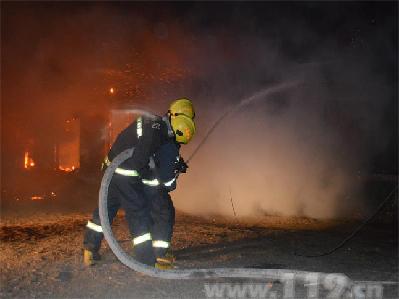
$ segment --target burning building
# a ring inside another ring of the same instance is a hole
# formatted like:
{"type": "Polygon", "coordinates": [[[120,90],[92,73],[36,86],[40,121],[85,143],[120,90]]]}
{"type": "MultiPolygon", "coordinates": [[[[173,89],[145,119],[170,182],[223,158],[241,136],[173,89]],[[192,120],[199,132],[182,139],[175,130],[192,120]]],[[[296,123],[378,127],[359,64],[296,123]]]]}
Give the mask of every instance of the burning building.
{"type": "Polygon", "coordinates": [[[44,170],[59,170],[69,172],[79,168],[80,166],[80,119],[75,117],[66,120],[60,127],[54,126],[54,131],[57,131],[57,138],[52,143],[47,140],[43,140],[38,136],[31,136],[25,144],[20,145],[24,148],[19,150],[21,153],[20,160],[16,163],[23,166],[16,168],[27,170],[39,169],[44,170]],[[51,145],[53,148],[53,155],[51,155],[51,145]]]}
{"type": "Polygon", "coordinates": [[[92,116],[75,117],[71,117],[60,123],[54,125],[55,137],[53,141],[41,140],[40,136],[32,136],[25,144],[21,144],[20,157],[17,161],[18,169],[29,170],[39,170],[73,172],[79,169],[83,171],[93,172],[99,170],[99,166],[116,138],[121,131],[134,121],[137,116],[131,109],[111,109],[106,117],[96,115],[92,116]]]}

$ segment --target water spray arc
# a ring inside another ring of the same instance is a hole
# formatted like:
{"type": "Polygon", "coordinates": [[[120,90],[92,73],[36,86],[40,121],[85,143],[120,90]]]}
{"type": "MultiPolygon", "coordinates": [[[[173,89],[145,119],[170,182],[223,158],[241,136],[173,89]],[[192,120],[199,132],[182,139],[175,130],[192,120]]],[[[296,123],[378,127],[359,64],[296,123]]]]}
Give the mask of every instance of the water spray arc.
{"type": "Polygon", "coordinates": [[[224,113],[217,119],[197,146],[189,157],[186,162],[189,163],[194,157],[206,142],[210,136],[222,122],[225,118],[234,113],[235,113],[245,106],[257,101],[264,100],[268,96],[278,92],[280,92],[298,85],[300,82],[298,81],[294,81],[296,82],[284,83],[268,88],[256,93],[249,97],[245,98],[236,105],[233,106],[224,113]]]}
{"type": "MultiPolygon", "coordinates": [[[[104,235],[105,238],[113,252],[120,261],[131,269],[138,272],[154,277],[165,279],[194,279],[217,278],[242,278],[265,279],[283,281],[289,279],[293,279],[304,282],[309,275],[321,275],[318,277],[324,277],[328,274],[303,271],[299,271],[286,269],[282,270],[278,269],[229,268],[191,269],[160,270],[153,267],[148,266],[137,261],[125,252],[114,237],[108,216],[107,201],[108,191],[109,185],[115,170],[118,166],[133,155],[134,149],[128,149],[117,156],[112,162],[106,170],[102,179],[99,195],[99,214],[104,235]]],[[[187,161],[190,161],[205,143],[207,139],[222,121],[227,116],[237,111],[242,107],[272,93],[277,92],[294,85],[295,84],[283,84],[270,88],[245,99],[238,104],[225,112],[215,123],[208,132],[205,137],[199,144],[187,161]]],[[[131,109],[130,112],[134,113],[143,114],[151,117],[153,114],[143,110],[131,109]]],[[[343,274],[336,274],[349,283],[351,281],[343,274]]]]}

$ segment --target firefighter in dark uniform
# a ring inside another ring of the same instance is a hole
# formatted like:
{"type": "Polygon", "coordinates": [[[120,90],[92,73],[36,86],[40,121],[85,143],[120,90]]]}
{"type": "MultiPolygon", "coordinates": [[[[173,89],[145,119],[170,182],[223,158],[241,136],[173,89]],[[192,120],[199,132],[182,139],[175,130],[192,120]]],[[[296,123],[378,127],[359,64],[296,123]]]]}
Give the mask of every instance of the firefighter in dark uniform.
{"type": "Polygon", "coordinates": [[[156,267],[162,269],[169,269],[173,268],[174,257],[170,249],[175,219],[175,210],[169,192],[173,191],[176,187],[176,182],[180,173],[185,173],[188,167],[179,153],[180,145],[176,140],[173,140],[161,146],[154,156],[154,160],[156,167],[154,168],[155,176],[165,183],[159,187],[149,186],[145,186],[144,190],[147,196],[151,201],[151,213],[153,221],[151,231],[153,248],[156,261],[156,267]]]}
{"type": "MultiPolygon", "coordinates": [[[[190,100],[183,98],[175,101],[171,104],[168,115],[163,117],[141,116],[118,135],[104,162],[107,166],[111,163],[112,159],[125,150],[131,148],[135,148],[132,157],[123,162],[116,170],[109,186],[108,195],[108,209],[109,219],[111,224],[120,206],[124,209],[129,230],[133,238],[134,255],[137,260],[148,265],[155,265],[156,257],[160,257],[159,250],[165,255],[169,247],[174,218],[174,209],[168,194],[174,187],[176,183],[176,170],[184,164],[176,163],[178,155],[174,151],[173,155],[174,163],[173,178],[170,177],[170,170],[162,170],[169,162],[163,162],[164,157],[170,157],[169,149],[175,145],[178,153],[179,144],[186,144],[191,140],[195,132],[194,115],[193,105],[190,100]],[[152,230],[157,239],[153,239],[152,230]]],[[[84,264],[90,265],[100,258],[99,251],[103,235],[97,207],[91,220],[87,222],[84,239],[84,264]]]]}

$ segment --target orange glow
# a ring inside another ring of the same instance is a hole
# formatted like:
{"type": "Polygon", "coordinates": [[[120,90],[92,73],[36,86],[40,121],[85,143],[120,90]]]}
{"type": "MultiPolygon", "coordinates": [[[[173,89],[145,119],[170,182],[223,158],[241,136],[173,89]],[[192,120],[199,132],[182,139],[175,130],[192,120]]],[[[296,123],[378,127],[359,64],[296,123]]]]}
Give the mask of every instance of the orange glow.
{"type": "Polygon", "coordinates": [[[69,167],[65,167],[59,166],[59,170],[61,170],[67,172],[71,172],[75,170],[76,168],[75,166],[69,167]]]}
{"type": "Polygon", "coordinates": [[[56,149],[56,163],[59,164],[55,167],[59,169],[59,170],[67,172],[72,172],[80,167],[80,122],[79,118],[70,118],[64,123],[63,132],[59,135],[58,142],[56,149]]]}
{"type": "Polygon", "coordinates": [[[42,200],[45,198],[42,196],[32,196],[31,199],[33,201],[37,201],[42,200]]]}
{"type": "Polygon", "coordinates": [[[35,163],[30,155],[29,152],[26,151],[24,154],[24,168],[27,169],[31,168],[35,166],[35,163]]]}
{"type": "Polygon", "coordinates": [[[112,86],[109,90],[110,93],[113,94],[114,94],[115,91],[113,87],[112,86]]]}
{"type": "Polygon", "coordinates": [[[28,168],[28,152],[25,152],[24,159],[24,167],[27,168],[28,168]]]}

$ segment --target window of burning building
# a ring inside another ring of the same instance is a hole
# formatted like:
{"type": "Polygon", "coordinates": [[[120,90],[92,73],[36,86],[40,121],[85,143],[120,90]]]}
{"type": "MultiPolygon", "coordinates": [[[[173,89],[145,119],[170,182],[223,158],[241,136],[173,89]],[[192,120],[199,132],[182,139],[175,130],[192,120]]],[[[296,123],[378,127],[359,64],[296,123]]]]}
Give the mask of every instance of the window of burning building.
{"type": "MultiPolygon", "coordinates": [[[[37,145],[34,138],[31,138],[33,137],[25,139],[25,140],[22,146],[23,146],[23,168],[26,170],[30,170],[36,168],[36,162],[38,154],[38,150],[37,145]]],[[[18,158],[18,164],[20,167],[20,161],[18,158]]]]}
{"type": "Polygon", "coordinates": [[[80,167],[80,120],[77,118],[73,118],[65,121],[62,132],[59,137],[58,141],[54,149],[54,155],[56,168],[63,171],[70,172],[75,170],[80,167]]]}
{"type": "Polygon", "coordinates": [[[35,165],[35,163],[31,155],[31,152],[29,151],[25,151],[24,154],[24,168],[27,169],[33,168],[35,165]]]}

